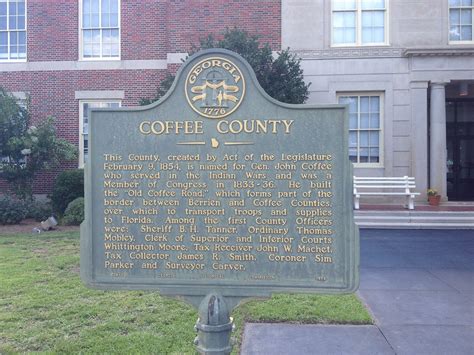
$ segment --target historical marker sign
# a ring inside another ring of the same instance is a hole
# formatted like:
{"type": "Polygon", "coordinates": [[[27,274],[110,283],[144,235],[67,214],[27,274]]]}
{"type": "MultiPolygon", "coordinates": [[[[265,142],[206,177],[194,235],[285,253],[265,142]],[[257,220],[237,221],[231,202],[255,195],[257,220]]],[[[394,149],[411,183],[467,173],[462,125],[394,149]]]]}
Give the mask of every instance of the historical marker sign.
{"type": "Polygon", "coordinates": [[[329,106],[289,105],[276,102],[262,91],[249,64],[236,54],[222,49],[199,52],[189,59],[180,71],[170,92],[159,103],[143,108],[94,110],[90,122],[90,151],[86,174],[86,219],[81,228],[81,274],[85,282],[92,287],[116,289],[156,289],[171,295],[205,295],[211,290],[217,290],[225,296],[243,297],[268,295],[272,292],[352,292],[358,285],[359,242],[357,229],[353,222],[351,165],[347,155],[347,119],[344,106],[336,105],[329,106]]]}

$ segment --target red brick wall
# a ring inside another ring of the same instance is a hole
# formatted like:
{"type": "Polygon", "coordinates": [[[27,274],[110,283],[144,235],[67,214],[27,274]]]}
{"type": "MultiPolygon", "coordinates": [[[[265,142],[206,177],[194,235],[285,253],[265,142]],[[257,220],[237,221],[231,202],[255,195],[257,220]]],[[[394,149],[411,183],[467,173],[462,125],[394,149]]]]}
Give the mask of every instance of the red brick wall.
{"type": "MultiPolygon", "coordinates": [[[[193,44],[199,44],[199,39],[211,34],[217,36],[228,28],[238,27],[259,36],[262,43],[268,42],[277,51],[281,46],[281,0],[275,0],[136,0],[121,0],[121,60],[165,60],[168,53],[187,52],[193,44]]],[[[0,85],[9,91],[28,92],[31,99],[32,121],[37,122],[50,115],[56,117],[58,135],[78,145],[79,135],[79,102],[75,98],[75,91],[96,90],[124,90],[125,98],[122,102],[123,106],[137,105],[140,98],[153,96],[160,81],[166,74],[166,70],[142,70],[48,71],[24,71],[12,72],[2,71],[2,66],[10,64],[0,63],[0,85]]],[[[79,0],[27,0],[27,54],[28,62],[55,61],[77,61],[79,57],[79,0]]],[[[64,163],[58,171],[43,174],[36,180],[35,193],[50,193],[55,176],[62,170],[77,167],[77,162],[64,163]]],[[[168,70],[174,73],[180,65],[170,63],[168,70]]],[[[0,182],[0,192],[5,190],[5,183],[0,182]]]]}
{"type": "MultiPolygon", "coordinates": [[[[193,44],[199,44],[199,39],[211,34],[218,35],[228,28],[238,27],[260,36],[262,42],[269,43],[275,49],[280,49],[281,13],[281,5],[279,0],[166,0],[121,0],[121,58],[126,60],[133,59],[165,59],[168,52],[187,52],[193,44]]],[[[77,60],[79,56],[79,0],[29,0],[27,12],[28,29],[28,61],[52,61],[77,60]]]]}
{"type": "Polygon", "coordinates": [[[78,40],[79,26],[78,21],[79,1],[67,0],[62,1],[54,0],[27,0],[27,53],[28,61],[51,61],[78,60],[78,40]]]}
{"type": "Polygon", "coordinates": [[[165,59],[168,52],[168,35],[166,25],[167,8],[166,3],[168,1],[144,0],[139,1],[133,0],[122,0],[121,7],[121,23],[122,27],[121,36],[121,58],[125,60],[134,59],[165,59]]]}
{"type": "Polygon", "coordinates": [[[170,0],[168,4],[168,12],[167,23],[169,39],[169,52],[187,52],[191,44],[199,44],[199,39],[207,37],[208,34],[219,35],[227,29],[231,29],[235,27],[244,29],[253,34],[259,35],[261,43],[269,43],[275,50],[280,49],[281,37],[281,2],[273,0],[217,0],[213,1],[201,0],[170,0]]]}
{"type": "MultiPolygon", "coordinates": [[[[79,139],[79,100],[75,100],[75,91],[90,90],[124,90],[125,98],[122,102],[122,106],[136,106],[141,98],[154,96],[157,84],[163,79],[164,71],[150,70],[115,70],[113,71],[78,71],[22,72],[8,72],[0,73],[1,85],[9,92],[28,92],[31,99],[31,105],[32,123],[34,124],[49,116],[55,117],[58,136],[78,145],[79,139]]],[[[52,184],[58,172],[66,168],[77,168],[77,161],[64,164],[58,171],[42,175],[37,181],[34,189],[36,193],[47,193],[51,191],[52,184]]],[[[1,184],[0,189],[4,189],[5,185],[1,184]]]]}

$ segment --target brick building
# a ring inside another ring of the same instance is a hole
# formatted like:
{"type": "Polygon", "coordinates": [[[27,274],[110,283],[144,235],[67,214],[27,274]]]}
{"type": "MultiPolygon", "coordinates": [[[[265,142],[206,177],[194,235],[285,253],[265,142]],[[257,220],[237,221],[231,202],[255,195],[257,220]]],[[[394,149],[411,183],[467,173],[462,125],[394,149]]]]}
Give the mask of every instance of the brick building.
{"type": "MultiPolygon", "coordinates": [[[[209,34],[219,35],[227,28],[237,27],[259,35],[262,42],[268,42],[274,50],[280,49],[281,29],[281,2],[277,0],[218,0],[212,1],[193,0],[0,0],[0,86],[21,99],[30,98],[33,123],[50,115],[55,117],[59,136],[79,146],[80,156],[78,161],[69,163],[61,169],[82,167],[87,154],[87,108],[91,106],[137,106],[140,99],[154,96],[161,80],[170,72],[175,72],[191,47],[209,34]]],[[[36,180],[35,193],[49,193],[57,172],[48,172],[36,180]]]]}
{"type": "MultiPolygon", "coordinates": [[[[349,155],[354,164],[355,174],[365,176],[414,176],[422,201],[429,186],[438,189],[445,200],[474,200],[474,0],[217,0],[213,1],[199,0],[0,0],[0,85],[20,98],[30,95],[34,121],[51,114],[57,118],[59,134],[78,145],[82,157],[67,167],[81,166],[87,153],[87,107],[94,105],[136,105],[141,97],[151,97],[167,71],[175,71],[191,45],[210,33],[217,34],[235,26],[257,34],[275,50],[290,47],[301,59],[306,80],[312,82],[308,104],[347,103],[350,110],[349,155]]],[[[54,174],[48,174],[37,181],[36,192],[49,192],[54,174]]]]}

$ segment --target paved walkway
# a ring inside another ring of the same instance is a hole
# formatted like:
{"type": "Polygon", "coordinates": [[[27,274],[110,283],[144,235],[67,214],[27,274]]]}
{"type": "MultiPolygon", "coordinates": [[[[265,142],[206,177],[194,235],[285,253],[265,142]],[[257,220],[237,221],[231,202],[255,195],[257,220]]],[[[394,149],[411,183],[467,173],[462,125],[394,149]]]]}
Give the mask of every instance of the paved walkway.
{"type": "Polygon", "coordinates": [[[246,324],[242,348],[242,354],[424,354],[474,355],[474,230],[361,230],[361,283],[358,294],[367,305],[375,320],[375,326],[339,326],[272,324],[246,324]]]}

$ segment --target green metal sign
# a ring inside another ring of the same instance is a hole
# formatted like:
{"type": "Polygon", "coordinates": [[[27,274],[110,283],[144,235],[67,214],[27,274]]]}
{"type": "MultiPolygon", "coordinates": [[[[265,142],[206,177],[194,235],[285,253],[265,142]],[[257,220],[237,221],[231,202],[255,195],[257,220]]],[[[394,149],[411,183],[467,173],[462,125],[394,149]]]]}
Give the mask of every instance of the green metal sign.
{"type": "Polygon", "coordinates": [[[240,56],[225,50],[208,50],[196,54],[184,64],[168,94],[158,102],[148,107],[92,110],[90,119],[89,154],[86,170],[86,218],[81,227],[81,276],[90,287],[109,289],[157,289],[163,294],[185,296],[203,296],[214,290],[227,297],[267,296],[273,292],[346,293],[354,291],[358,286],[359,248],[358,230],[353,221],[352,200],[352,169],[348,157],[348,123],[345,107],[340,105],[320,106],[282,104],[270,98],[260,87],[251,68],[240,56]]]}

